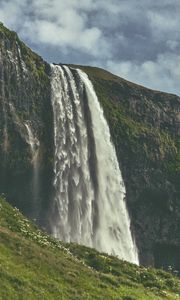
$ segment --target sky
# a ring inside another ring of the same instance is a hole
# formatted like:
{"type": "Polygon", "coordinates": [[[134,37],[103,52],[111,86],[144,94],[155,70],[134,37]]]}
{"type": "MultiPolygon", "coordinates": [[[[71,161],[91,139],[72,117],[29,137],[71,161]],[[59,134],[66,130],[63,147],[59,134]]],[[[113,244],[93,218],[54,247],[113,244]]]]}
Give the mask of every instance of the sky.
{"type": "Polygon", "coordinates": [[[135,82],[153,89],[174,93],[180,95],[180,0],[0,0],[0,19],[4,25],[17,32],[20,38],[29,46],[49,62],[82,64],[101,67],[128,80],[135,82]]]}

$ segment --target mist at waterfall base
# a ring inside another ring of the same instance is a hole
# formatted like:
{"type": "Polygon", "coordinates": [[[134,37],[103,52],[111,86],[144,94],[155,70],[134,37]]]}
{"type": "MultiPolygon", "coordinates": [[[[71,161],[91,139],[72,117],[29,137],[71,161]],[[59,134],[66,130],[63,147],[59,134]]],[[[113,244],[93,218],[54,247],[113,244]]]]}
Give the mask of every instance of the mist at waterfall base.
{"type": "Polygon", "coordinates": [[[137,249],[131,234],[130,225],[130,220],[124,199],[125,195],[125,188],[116,155],[115,149],[111,141],[110,131],[92,84],[88,77],[83,71],[70,68],[66,66],[51,65],[51,85],[52,101],[54,117],[54,145],[55,149],[54,158],[54,194],[53,207],[50,219],[52,234],[57,238],[69,242],[74,242],[95,248],[100,251],[115,255],[122,259],[138,264],[139,263],[137,249]]]}

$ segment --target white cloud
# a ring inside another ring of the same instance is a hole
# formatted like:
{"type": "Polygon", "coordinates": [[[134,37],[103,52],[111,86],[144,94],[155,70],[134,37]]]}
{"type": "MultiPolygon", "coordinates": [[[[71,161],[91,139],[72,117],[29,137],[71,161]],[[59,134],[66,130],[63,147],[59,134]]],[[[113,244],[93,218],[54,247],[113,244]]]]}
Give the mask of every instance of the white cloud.
{"type": "Polygon", "coordinates": [[[170,53],[166,53],[158,56],[156,61],[146,61],[142,63],[138,63],[134,61],[117,62],[113,61],[107,61],[107,68],[112,72],[118,75],[127,79],[128,80],[148,87],[154,89],[180,94],[179,86],[180,78],[180,55],[175,55],[170,53]]]}
{"type": "Polygon", "coordinates": [[[36,21],[32,23],[30,22],[25,24],[24,28],[22,32],[23,36],[28,34],[28,38],[36,39],[36,43],[40,42],[41,43],[49,44],[52,46],[68,47],[72,47],[78,49],[80,48],[81,50],[88,51],[96,55],[98,54],[97,51],[99,41],[101,36],[101,31],[97,28],[92,28],[88,29],[75,26],[73,31],[67,26],[62,27],[50,21],[43,20],[39,21],[36,21]]]}
{"type": "Polygon", "coordinates": [[[161,39],[166,40],[167,38],[167,36],[175,37],[179,38],[180,29],[180,25],[179,12],[178,14],[175,10],[172,12],[167,12],[169,11],[162,12],[156,13],[158,12],[149,12],[148,14],[148,18],[150,23],[150,27],[152,31],[153,36],[157,39],[161,39]]]}
{"type": "Polygon", "coordinates": [[[171,50],[173,51],[177,49],[180,43],[179,41],[170,39],[171,40],[167,40],[166,43],[167,47],[171,50]]]}
{"type": "Polygon", "coordinates": [[[44,44],[64,48],[70,47],[70,48],[83,51],[95,56],[104,55],[108,56],[109,48],[105,38],[103,36],[101,29],[95,26],[90,26],[87,23],[87,18],[86,11],[90,10],[94,5],[92,0],[82,0],[80,6],[79,1],[75,0],[58,1],[54,0],[50,1],[46,0],[35,0],[31,2],[31,7],[28,7],[28,1],[15,0],[15,2],[11,1],[0,3],[0,16],[3,22],[12,28],[16,29],[17,27],[21,37],[26,40],[30,40],[35,44],[41,43],[44,44]],[[29,14],[26,13],[28,8],[29,14]]]}
{"type": "Polygon", "coordinates": [[[21,1],[19,0],[9,1],[5,1],[2,0],[1,4],[0,2],[0,20],[10,27],[14,28],[15,29],[22,21],[22,14],[23,8],[27,5],[27,1],[25,0],[21,1]]]}

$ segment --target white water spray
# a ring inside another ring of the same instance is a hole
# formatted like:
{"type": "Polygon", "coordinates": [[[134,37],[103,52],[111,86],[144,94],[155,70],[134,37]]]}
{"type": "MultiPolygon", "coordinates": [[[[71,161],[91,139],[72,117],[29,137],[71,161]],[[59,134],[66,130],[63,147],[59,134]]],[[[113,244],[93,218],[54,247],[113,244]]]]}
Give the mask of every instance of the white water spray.
{"type": "Polygon", "coordinates": [[[39,142],[37,138],[33,135],[30,125],[29,125],[26,123],[24,124],[27,130],[27,138],[26,140],[29,145],[30,145],[32,160],[33,165],[36,166],[38,157],[39,147],[39,142]]]}
{"type": "Polygon", "coordinates": [[[4,71],[3,56],[0,50],[0,60],[1,64],[0,68],[1,72],[0,76],[1,80],[0,101],[1,99],[3,114],[4,119],[3,138],[3,148],[5,156],[6,159],[6,153],[8,150],[9,143],[8,136],[7,116],[7,114],[5,102],[5,86],[4,71]]]}
{"type": "Polygon", "coordinates": [[[104,116],[92,84],[85,73],[79,70],[73,70],[65,66],[61,67],[52,65],[52,101],[54,113],[54,141],[55,145],[54,172],[55,176],[54,181],[55,195],[54,208],[54,212],[51,219],[52,227],[54,236],[67,242],[71,241],[90,246],[113,255],[117,255],[122,259],[138,264],[138,256],[136,247],[131,235],[129,217],[124,199],[125,195],[125,189],[122,177],[117,160],[115,149],[112,143],[109,128],[104,116]]]}
{"type": "Polygon", "coordinates": [[[27,122],[23,124],[25,125],[27,131],[26,140],[30,147],[31,157],[31,162],[33,166],[32,182],[32,186],[33,196],[34,203],[38,204],[39,185],[39,148],[40,144],[38,139],[34,136],[30,125],[27,122]]]}

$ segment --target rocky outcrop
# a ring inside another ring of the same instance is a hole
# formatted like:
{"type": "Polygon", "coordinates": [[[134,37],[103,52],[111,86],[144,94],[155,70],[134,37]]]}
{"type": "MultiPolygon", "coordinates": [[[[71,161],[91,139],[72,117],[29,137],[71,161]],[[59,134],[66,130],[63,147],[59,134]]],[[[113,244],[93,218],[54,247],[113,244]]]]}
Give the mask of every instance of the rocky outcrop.
{"type": "Polygon", "coordinates": [[[22,43],[15,32],[8,31],[1,23],[0,28],[0,125],[0,192],[5,193],[10,202],[18,207],[27,215],[32,218],[41,218],[40,213],[45,209],[48,204],[51,192],[50,189],[52,177],[53,134],[52,123],[52,110],[50,98],[50,94],[49,65],[22,43]],[[35,164],[30,142],[29,135],[30,132],[36,143],[34,145],[38,159],[38,166],[33,164],[35,164]],[[38,180],[38,187],[36,192],[34,192],[35,184],[34,180],[38,180]],[[34,168],[36,167],[36,178],[33,178],[34,168]]]}
{"type": "MultiPolygon", "coordinates": [[[[180,206],[179,175],[179,142],[180,98],[174,95],[153,91],[126,81],[101,69],[88,67],[81,67],[86,71],[93,83],[110,127],[112,137],[116,150],[126,187],[127,193],[126,198],[132,221],[132,229],[138,245],[141,263],[146,265],[166,266],[170,265],[180,270],[180,261],[179,257],[180,245],[180,206]]],[[[10,202],[18,207],[27,215],[32,218],[36,218],[38,223],[47,228],[46,215],[51,200],[53,172],[52,168],[53,156],[53,119],[50,95],[49,65],[22,43],[15,33],[0,25],[0,192],[5,193],[10,202]],[[38,180],[38,189],[36,184],[38,180]]]]}

